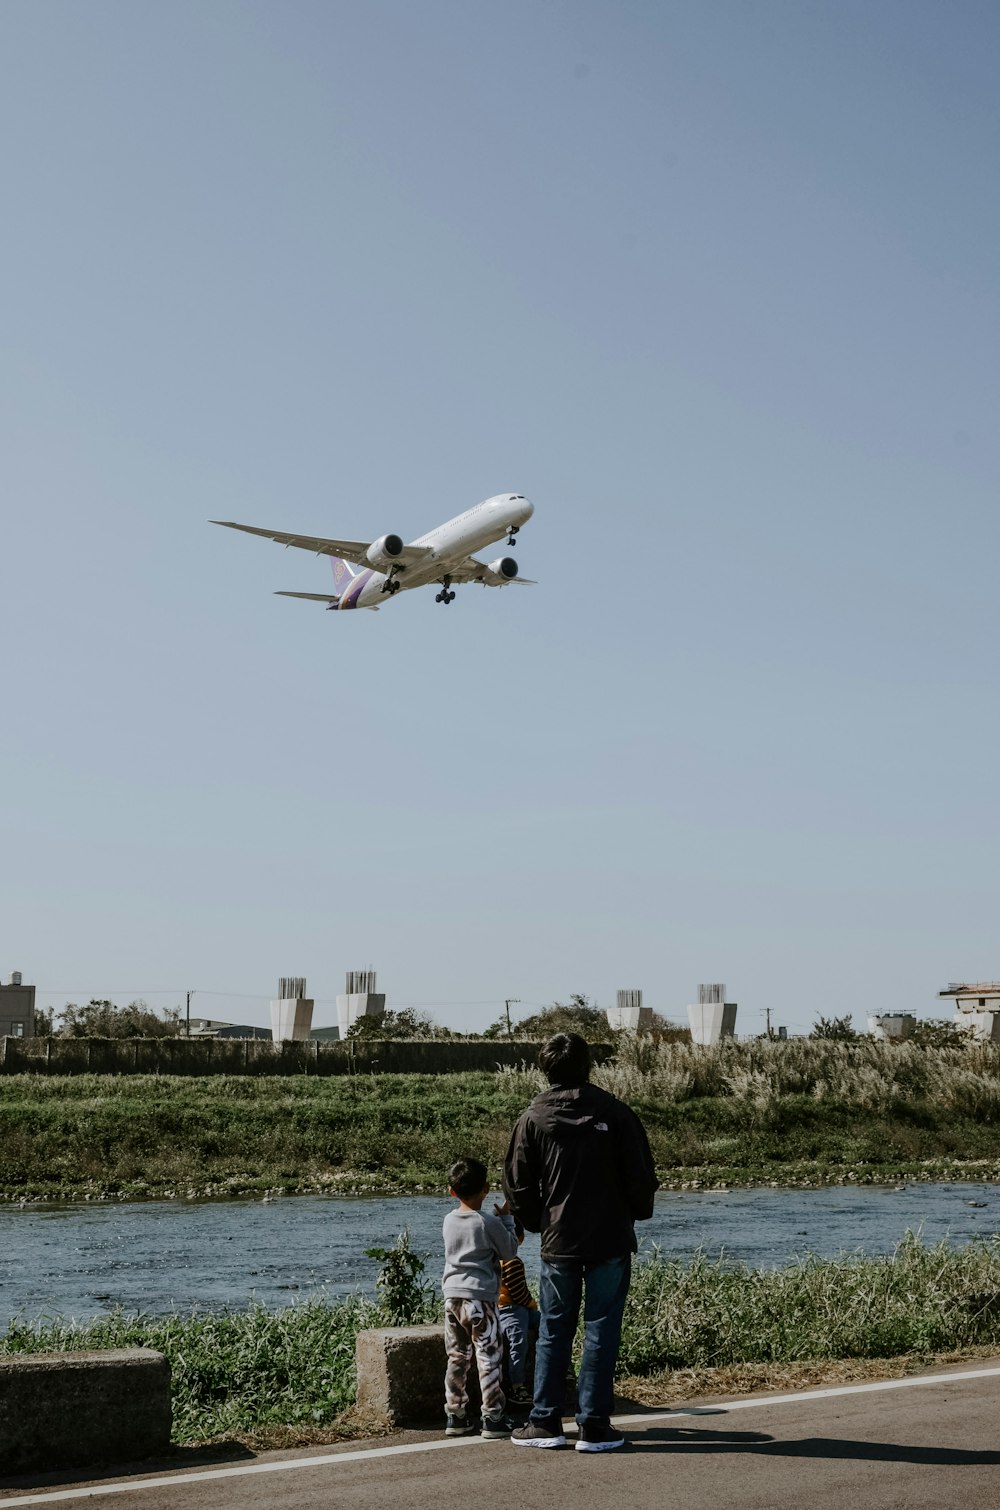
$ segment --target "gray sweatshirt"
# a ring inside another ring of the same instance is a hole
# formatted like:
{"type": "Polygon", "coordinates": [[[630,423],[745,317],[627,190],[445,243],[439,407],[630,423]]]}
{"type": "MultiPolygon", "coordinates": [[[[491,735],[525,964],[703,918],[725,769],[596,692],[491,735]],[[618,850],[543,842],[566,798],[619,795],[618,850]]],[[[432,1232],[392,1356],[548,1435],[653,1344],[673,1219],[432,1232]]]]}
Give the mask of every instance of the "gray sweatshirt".
{"type": "Polygon", "coordinates": [[[499,1260],[512,1258],[519,1248],[511,1215],[500,1216],[458,1208],[447,1213],[443,1225],[445,1260],[442,1288],[445,1297],[472,1299],[497,1303],[499,1291],[499,1260]]]}

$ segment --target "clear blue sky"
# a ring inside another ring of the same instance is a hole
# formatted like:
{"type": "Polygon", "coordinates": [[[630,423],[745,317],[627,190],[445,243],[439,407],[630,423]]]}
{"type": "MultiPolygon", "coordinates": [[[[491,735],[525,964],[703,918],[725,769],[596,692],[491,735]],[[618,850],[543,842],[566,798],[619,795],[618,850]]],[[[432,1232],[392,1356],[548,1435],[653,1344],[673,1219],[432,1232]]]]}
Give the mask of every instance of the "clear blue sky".
{"type": "Polygon", "coordinates": [[[725,981],[749,1033],[769,1006],[794,1031],[822,1012],[936,1008],[934,993],[950,979],[1000,975],[997,784],[1000,138],[1000,11],[986,0],[765,3],[274,3],[9,0],[0,11],[0,132],[4,140],[0,440],[2,741],[0,759],[0,973],[19,967],[53,1005],[98,995],[175,1005],[194,986],[196,1013],[262,1023],[279,974],[305,973],[325,1023],[346,969],[375,965],[392,1003],[438,1004],[442,1022],[483,1027],[507,994],[533,1003],[642,985],[647,1003],[679,1017],[700,981],[725,981]],[[515,554],[537,589],[404,594],[382,613],[337,616],[271,591],[329,589],[326,562],[208,526],[212,517],[317,534],[413,536],[506,488],[537,504],[515,554]]]}

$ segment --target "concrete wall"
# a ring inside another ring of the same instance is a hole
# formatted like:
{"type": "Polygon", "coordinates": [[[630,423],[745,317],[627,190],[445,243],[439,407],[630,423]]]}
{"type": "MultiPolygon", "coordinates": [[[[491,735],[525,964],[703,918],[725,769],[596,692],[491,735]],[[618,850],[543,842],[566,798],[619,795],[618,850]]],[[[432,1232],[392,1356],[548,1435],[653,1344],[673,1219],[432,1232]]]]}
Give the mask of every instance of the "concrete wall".
{"type": "Polygon", "coordinates": [[[94,1463],[126,1463],[167,1452],[171,1427],[170,1370],[165,1356],[148,1349],[129,1349],[112,1351],[4,1356],[0,1360],[0,1472],[8,1475],[77,1467],[94,1463]]]}
{"type": "Polygon", "coordinates": [[[870,1014],[867,1019],[869,1031],[873,1038],[880,1041],[906,1039],[912,1036],[916,1026],[916,1015],[899,1012],[886,1014],[870,1014]]]}
{"type": "Polygon", "coordinates": [[[971,1029],[978,1040],[986,1042],[1000,1042],[1000,1011],[971,1011],[960,1009],[955,1012],[955,1026],[961,1029],[971,1029]]]}
{"type": "MultiPolygon", "coordinates": [[[[0,1037],[0,1074],[38,1073],[60,1075],[70,1074],[263,1075],[347,1075],[359,1073],[453,1073],[465,1071],[494,1071],[500,1066],[535,1065],[539,1042],[482,1041],[320,1041],[272,1043],[265,1040],[233,1040],[172,1038],[127,1040],[50,1038],[26,1040],[0,1037]]],[[[601,1062],[613,1053],[611,1046],[593,1045],[594,1062],[601,1062]]]]}

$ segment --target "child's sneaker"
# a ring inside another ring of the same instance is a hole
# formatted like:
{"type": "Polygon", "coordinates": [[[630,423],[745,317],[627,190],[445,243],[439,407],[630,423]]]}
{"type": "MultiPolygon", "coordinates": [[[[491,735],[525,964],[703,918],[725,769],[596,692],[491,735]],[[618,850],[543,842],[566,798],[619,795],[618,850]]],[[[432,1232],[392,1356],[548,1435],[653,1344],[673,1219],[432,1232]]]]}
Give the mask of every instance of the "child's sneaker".
{"type": "Polygon", "coordinates": [[[514,1428],[514,1423],[502,1415],[492,1416],[483,1415],[482,1420],[481,1437],[486,1440],[500,1440],[509,1438],[514,1428]]]}
{"type": "Polygon", "coordinates": [[[472,1433],[475,1429],[474,1425],[469,1422],[465,1414],[460,1415],[448,1413],[446,1417],[446,1424],[445,1435],[451,1437],[464,1436],[472,1433]]]}
{"type": "Polygon", "coordinates": [[[532,1390],[523,1384],[509,1386],[506,1394],[507,1404],[518,1407],[531,1407],[534,1399],[532,1390]]]}

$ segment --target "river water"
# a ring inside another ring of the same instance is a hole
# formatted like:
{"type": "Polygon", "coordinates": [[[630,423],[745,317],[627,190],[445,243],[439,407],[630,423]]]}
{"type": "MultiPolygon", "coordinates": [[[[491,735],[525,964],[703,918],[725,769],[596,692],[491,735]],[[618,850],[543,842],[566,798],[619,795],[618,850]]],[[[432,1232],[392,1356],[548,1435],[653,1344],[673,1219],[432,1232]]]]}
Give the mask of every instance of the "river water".
{"type": "MultiPolygon", "coordinates": [[[[194,1309],[243,1308],[253,1299],[273,1308],[319,1293],[332,1297],[372,1287],[378,1264],[363,1255],[367,1247],[390,1246],[405,1226],[414,1247],[427,1256],[427,1278],[437,1281],[441,1259],[441,1221],[452,1203],[442,1196],[384,1198],[294,1197],[267,1201],[114,1203],[95,1205],[0,1207],[0,1331],[14,1316],[89,1319],[117,1307],[150,1315],[194,1309]]],[[[809,1190],[755,1189],[727,1192],[663,1192],[658,1195],[653,1219],[636,1227],[644,1246],[654,1241],[669,1256],[687,1257],[699,1249],[759,1268],[782,1263],[808,1251],[824,1256],[859,1250],[869,1254],[889,1253],[907,1230],[920,1231],[926,1241],[959,1244],[1000,1231],[1000,1186],[922,1183],[902,1189],[874,1187],[809,1190]]],[[[529,1275],[538,1273],[538,1238],[529,1234],[522,1250],[529,1275]]]]}

